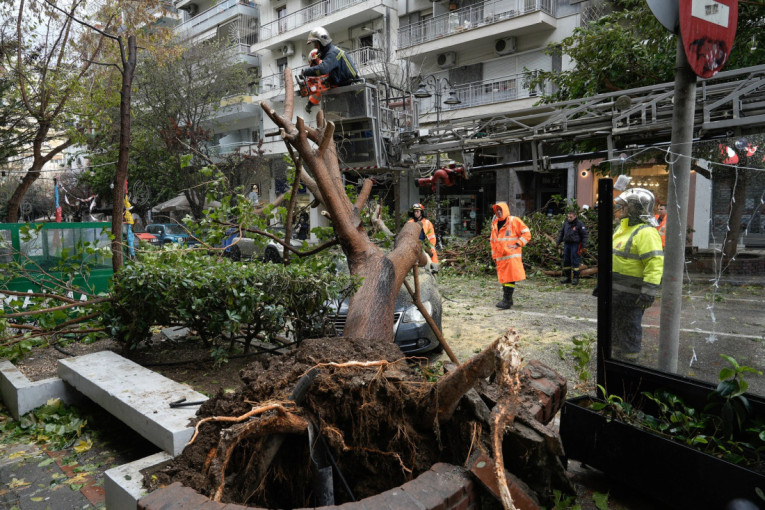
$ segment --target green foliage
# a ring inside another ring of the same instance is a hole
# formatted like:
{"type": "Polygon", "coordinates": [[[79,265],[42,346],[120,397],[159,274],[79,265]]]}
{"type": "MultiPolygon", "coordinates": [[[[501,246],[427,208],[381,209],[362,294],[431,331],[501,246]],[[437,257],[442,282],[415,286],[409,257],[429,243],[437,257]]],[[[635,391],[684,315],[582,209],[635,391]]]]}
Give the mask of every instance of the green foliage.
{"type": "Polygon", "coordinates": [[[152,326],[185,326],[195,330],[212,349],[220,346],[221,340],[241,340],[247,348],[256,336],[270,342],[280,332],[297,340],[331,333],[329,301],[348,294],[354,286],[351,277],[330,272],[331,260],[316,258],[309,263],[286,266],[278,264],[238,263],[193,252],[171,251],[153,253],[142,262],[128,265],[115,277],[112,303],[104,309],[105,322],[114,338],[133,347],[147,340],[152,326]]]}
{"type": "Polygon", "coordinates": [[[69,447],[82,433],[88,421],[80,415],[75,408],[66,406],[60,399],[51,399],[44,405],[22,416],[19,421],[7,420],[2,426],[4,441],[13,440],[17,442],[21,440],[37,443],[43,443],[51,445],[54,450],[69,447]]]}
{"type": "Polygon", "coordinates": [[[721,383],[708,397],[711,402],[702,412],[686,405],[681,398],[667,391],[642,392],[647,404],[640,411],[617,395],[608,395],[604,387],[598,386],[605,401],[591,401],[590,408],[603,413],[609,417],[670,438],[706,453],[733,463],[751,466],[759,462],[761,453],[765,451],[765,425],[761,418],[755,419],[751,416],[748,401],[742,396],[748,386],[743,379],[743,373],[761,373],[756,370],[740,365],[732,357],[721,355],[732,366],[723,368],[719,375],[721,383]]]}
{"type": "MultiPolygon", "coordinates": [[[[585,26],[577,27],[571,36],[550,44],[546,50],[548,54],[562,54],[572,60],[573,67],[564,71],[541,72],[529,73],[531,86],[541,86],[549,81],[553,85],[551,94],[543,97],[546,103],[586,97],[598,94],[673,81],[677,42],[676,36],[668,32],[657,20],[644,0],[611,0],[605,4],[610,8],[610,12],[585,26]]],[[[733,49],[724,69],[730,70],[759,64],[765,61],[765,46],[762,42],[761,29],[765,12],[761,5],[742,3],[739,7],[739,22],[733,49]]]]}
{"type": "Polygon", "coordinates": [[[584,386],[588,384],[591,376],[589,369],[589,365],[591,361],[593,348],[598,340],[594,334],[585,334],[580,336],[576,336],[572,338],[572,346],[567,349],[559,347],[559,355],[560,359],[564,360],[569,356],[573,358],[575,368],[580,384],[584,386]]]}
{"type": "Polygon", "coordinates": [[[731,356],[720,354],[722,358],[728,362],[730,366],[723,368],[718,375],[720,382],[717,387],[709,396],[710,403],[705,407],[705,411],[712,411],[719,414],[722,424],[722,433],[729,438],[733,433],[742,430],[751,413],[751,409],[748,399],[743,395],[748,389],[748,384],[744,377],[744,373],[753,373],[762,376],[762,372],[753,368],[741,365],[731,356]]]}
{"type": "MultiPolygon", "coordinates": [[[[550,510],[581,510],[582,506],[577,501],[576,496],[566,494],[557,489],[553,489],[553,499],[554,505],[550,510]]],[[[598,510],[608,510],[608,500],[609,494],[594,492],[592,496],[593,502],[598,510]]]]}

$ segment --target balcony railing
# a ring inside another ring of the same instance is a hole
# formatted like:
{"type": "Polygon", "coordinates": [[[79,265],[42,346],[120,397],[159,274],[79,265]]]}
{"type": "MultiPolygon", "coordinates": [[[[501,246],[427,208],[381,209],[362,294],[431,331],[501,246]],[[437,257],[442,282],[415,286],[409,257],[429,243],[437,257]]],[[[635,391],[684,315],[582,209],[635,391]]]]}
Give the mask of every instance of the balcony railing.
{"type": "Polygon", "coordinates": [[[385,55],[383,50],[379,48],[365,47],[359,49],[347,52],[352,61],[358,68],[369,65],[381,63],[385,62],[385,55]]]}
{"type": "Polygon", "coordinates": [[[352,6],[358,4],[365,2],[367,0],[322,0],[272,22],[266,23],[261,27],[261,40],[265,41],[278,35],[298,28],[306,24],[311,23],[324,17],[352,6]]]}
{"type": "Polygon", "coordinates": [[[541,11],[554,16],[555,1],[551,0],[491,0],[476,4],[399,28],[398,37],[399,48],[405,48],[431,41],[444,36],[454,34],[507,20],[533,12],[541,11]]]}
{"type": "MultiPolygon", "coordinates": [[[[465,108],[539,96],[544,92],[549,93],[549,90],[531,89],[528,84],[531,77],[529,73],[523,73],[506,77],[458,85],[455,85],[453,89],[461,103],[457,105],[449,106],[444,105],[442,110],[456,110],[465,108]]],[[[435,96],[421,102],[421,112],[431,112],[435,109],[433,103],[435,96]]],[[[549,89],[549,84],[543,88],[549,89]]]]}
{"type": "Polygon", "coordinates": [[[258,40],[259,8],[255,3],[239,0],[225,0],[176,26],[175,31],[181,38],[188,39],[201,34],[215,27],[228,20],[238,16],[239,20],[229,29],[228,37],[246,44],[255,44],[258,40]]]}

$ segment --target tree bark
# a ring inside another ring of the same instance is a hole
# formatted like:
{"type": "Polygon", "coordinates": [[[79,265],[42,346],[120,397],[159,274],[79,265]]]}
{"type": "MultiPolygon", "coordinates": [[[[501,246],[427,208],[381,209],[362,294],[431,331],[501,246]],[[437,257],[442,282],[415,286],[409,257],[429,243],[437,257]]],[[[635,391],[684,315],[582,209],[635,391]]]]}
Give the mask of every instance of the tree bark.
{"type": "Polygon", "coordinates": [[[356,204],[351,203],[345,192],[333,138],[334,124],[325,120],[322,111],[317,116],[318,128],[314,129],[306,125],[300,116],[293,124],[294,96],[291,70],[287,68],[285,72],[286,91],[284,113],[280,115],[264,102],[260,104],[267,115],[279,126],[285,143],[299,153],[303,167],[310,173],[311,179],[305,179],[310,190],[315,184],[316,192],[312,191],[324,203],[348,263],[351,274],[363,277],[361,286],[351,299],[343,336],[368,339],[393,341],[393,323],[395,299],[407,273],[418,259],[421,248],[419,241],[420,225],[413,223],[407,224],[398,235],[393,251],[386,255],[369,239],[359,213],[369,193],[362,193],[356,204]],[[314,148],[311,143],[319,146],[314,148]]]}
{"type": "MultiPolygon", "coordinates": [[[[122,85],[120,107],[120,137],[118,163],[113,183],[114,185],[112,196],[113,203],[112,208],[112,256],[113,271],[117,274],[123,263],[122,219],[123,221],[125,189],[128,171],[129,151],[131,132],[130,107],[132,82],[136,64],[137,45],[135,36],[128,36],[128,54],[126,59],[123,53],[122,85]]],[[[121,39],[119,49],[123,50],[121,39]]]]}

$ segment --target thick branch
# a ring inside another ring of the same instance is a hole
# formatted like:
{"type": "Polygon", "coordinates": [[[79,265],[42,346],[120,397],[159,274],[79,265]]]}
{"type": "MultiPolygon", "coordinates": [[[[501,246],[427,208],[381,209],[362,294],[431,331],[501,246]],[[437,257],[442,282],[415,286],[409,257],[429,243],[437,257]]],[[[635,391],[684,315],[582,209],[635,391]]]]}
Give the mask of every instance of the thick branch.
{"type": "Polygon", "coordinates": [[[473,387],[478,380],[486,378],[493,373],[496,367],[497,351],[502,336],[480,353],[452,372],[439,379],[422,403],[421,408],[426,410],[423,417],[423,424],[429,426],[436,420],[449,420],[463,395],[473,387]]]}
{"type": "Polygon", "coordinates": [[[365,179],[356,201],[355,208],[360,211],[364,207],[368,200],[371,193],[374,182],[374,179],[365,179]]]}

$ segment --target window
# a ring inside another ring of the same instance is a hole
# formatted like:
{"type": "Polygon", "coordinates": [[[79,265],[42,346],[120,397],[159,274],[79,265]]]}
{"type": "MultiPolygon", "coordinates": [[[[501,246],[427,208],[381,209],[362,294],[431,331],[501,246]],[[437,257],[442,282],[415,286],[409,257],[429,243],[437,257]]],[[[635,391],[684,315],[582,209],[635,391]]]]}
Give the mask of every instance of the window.
{"type": "Polygon", "coordinates": [[[277,18],[279,21],[278,25],[279,27],[279,33],[284,33],[287,29],[287,19],[286,21],[287,13],[287,9],[285,5],[276,9],[277,18]]]}

